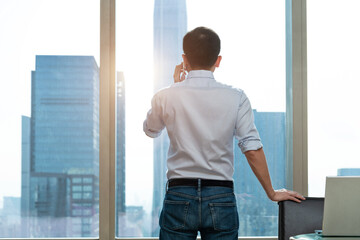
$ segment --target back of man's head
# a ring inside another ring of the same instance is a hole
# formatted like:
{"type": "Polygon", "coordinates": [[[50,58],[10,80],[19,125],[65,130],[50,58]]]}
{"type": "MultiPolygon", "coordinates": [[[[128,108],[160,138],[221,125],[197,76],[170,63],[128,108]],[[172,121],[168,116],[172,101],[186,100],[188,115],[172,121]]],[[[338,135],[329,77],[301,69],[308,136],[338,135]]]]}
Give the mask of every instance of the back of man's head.
{"type": "Polygon", "coordinates": [[[208,28],[204,27],[198,27],[193,30],[189,32],[184,36],[183,41],[183,50],[192,68],[201,68],[208,69],[214,65],[220,52],[220,39],[218,35],[212,30],[208,28]]]}

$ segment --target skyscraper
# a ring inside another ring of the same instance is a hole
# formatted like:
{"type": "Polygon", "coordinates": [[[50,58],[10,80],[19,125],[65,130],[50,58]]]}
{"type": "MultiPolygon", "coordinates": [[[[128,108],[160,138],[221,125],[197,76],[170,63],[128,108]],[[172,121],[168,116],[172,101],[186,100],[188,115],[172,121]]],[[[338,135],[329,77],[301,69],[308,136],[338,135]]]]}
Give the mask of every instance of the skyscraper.
{"type": "MultiPolygon", "coordinates": [[[[173,83],[173,72],[176,65],[182,62],[182,39],[187,31],[187,25],[186,0],[155,0],[154,13],[154,75],[154,88],[155,92],[173,83]]],[[[157,226],[158,221],[157,219],[161,207],[164,194],[165,186],[167,180],[166,175],[166,162],[169,145],[169,140],[166,131],[163,131],[160,137],[154,139],[154,181],[153,204],[153,226],[157,226]]],[[[158,235],[158,229],[154,229],[153,235],[158,235]]]]}
{"type": "MultiPolygon", "coordinates": [[[[97,235],[98,223],[98,184],[99,138],[99,70],[93,57],[79,56],[36,56],[36,71],[32,71],[32,118],[22,116],[22,194],[21,201],[22,223],[22,237],[36,236],[40,237],[93,236],[97,235]]],[[[117,76],[117,91],[116,106],[117,126],[116,139],[117,145],[116,160],[117,182],[116,186],[117,192],[116,208],[119,213],[125,213],[125,83],[123,73],[119,72],[117,76]]]]}
{"type": "Polygon", "coordinates": [[[30,183],[29,212],[31,219],[32,236],[40,237],[95,236],[98,222],[98,193],[99,159],[99,69],[94,58],[90,56],[36,56],[36,70],[32,72],[31,127],[30,183]]]}
{"type": "MultiPolygon", "coordinates": [[[[235,170],[234,174],[235,192],[238,202],[238,208],[240,225],[239,232],[241,236],[268,236],[277,235],[278,209],[277,204],[270,201],[251,169],[240,149],[237,145],[237,142],[234,138],[234,162],[235,170]]],[[[273,187],[277,189],[285,187],[285,146],[286,142],[285,131],[285,112],[258,112],[254,109],[255,124],[260,135],[267,161],[268,166],[272,181],[273,187]]]]}

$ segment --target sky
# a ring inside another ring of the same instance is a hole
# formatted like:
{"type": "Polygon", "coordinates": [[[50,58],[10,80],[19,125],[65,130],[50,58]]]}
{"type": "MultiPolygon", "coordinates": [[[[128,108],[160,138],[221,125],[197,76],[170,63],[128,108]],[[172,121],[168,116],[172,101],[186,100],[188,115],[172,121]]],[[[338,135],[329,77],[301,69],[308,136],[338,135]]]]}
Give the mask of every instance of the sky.
{"type": "Polygon", "coordinates": [[[324,196],[325,176],[336,176],[338,168],[360,168],[360,158],[357,150],[360,145],[360,109],[358,105],[360,101],[360,74],[359,70],[360,62],[360,30],[358,26],[360,19],[358,12],[360,8],[360,2],[356,0],[334,1],[320,0],[316,1],[307,1],[307,5],[308,71],[308,115],[309,187],[309,193],[314,196],[324,196]]]}
{"type": "MultiPolygon", "coordinates": [[[[99,0],[0,0],[0,122],[0,202],[3,196],[21,196],[21,115],[30,116],[30,89],[31,71],[35,69],[35,55],[89,55],[94,56],[99,65],[99,0]]],[[[360,144],[359,109],[356,103],[360,102],[359,87],[360,74],[358,70],[360,51],[358,43],[360,39],[357,24],[360,20],[356,10],[360,8],[356,0],[342,1],[339,7],[338,1],[308,1],[308,84],[309,172],[310,194],[314,196],[322,196],[324,191],[324,176],[335,175],[338,167],[360,167],[360,160],[356,155],[356,149],[360,144]]],[[[201,26],[206,26],[216,30],[222,41],[221,54],[223,58],[220,68],[215,71],[215,79],[245,90],[254,108],[260,111],[285,111],[285,1],[250,1],[228,0],[219,2],[214,0],[187,0],[188,30],[201,26]]],[[[148,211],[151,207],[152,195],[152,157],[153,142],[142,131],[142,123],[150,106],[150,100],[153,94],[153,0],[122,1],[118,0],[116,12],[116,70],[124,72],[126,87],[126,201],[127,205],[143,205],[148,211]],[[151,179],[147,184],[142,184],[144,179],[151,179]]]]}

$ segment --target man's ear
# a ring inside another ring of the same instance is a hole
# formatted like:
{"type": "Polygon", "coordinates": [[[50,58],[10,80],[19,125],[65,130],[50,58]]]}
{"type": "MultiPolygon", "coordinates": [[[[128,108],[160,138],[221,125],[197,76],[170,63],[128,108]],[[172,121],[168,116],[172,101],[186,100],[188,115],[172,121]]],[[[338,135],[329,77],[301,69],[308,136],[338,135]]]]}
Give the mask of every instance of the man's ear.
{"type": "Polygon", "coordinates": [[[186,55],[184,54],[182,54],[183,61],[185,69],[185,70],[189,71],[191,67],[190,66],[189,62],[186,55]]]}
{"type": "Polygon", "coordinates": [[[220,65],[221,59],[222,61],[222,56],[218,56],[218,57],[215,63],[215,67],[219,67],[220,65]]]}

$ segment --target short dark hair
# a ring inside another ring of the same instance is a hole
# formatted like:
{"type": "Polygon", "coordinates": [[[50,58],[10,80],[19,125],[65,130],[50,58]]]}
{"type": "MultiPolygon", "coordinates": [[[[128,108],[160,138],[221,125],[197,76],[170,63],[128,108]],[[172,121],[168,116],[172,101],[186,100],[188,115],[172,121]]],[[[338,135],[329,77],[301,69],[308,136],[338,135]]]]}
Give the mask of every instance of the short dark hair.
{"type": "Polygon", "coordinates": [[[193,67],[198,67],[207,68],[212,67],[215,63],[220,52],[220,39],[218,35],[212,30],[208,28],[204,27],[197,27],[191,31],[186,34],[183,39],[183,50],[192,68],[193,67]]]}

